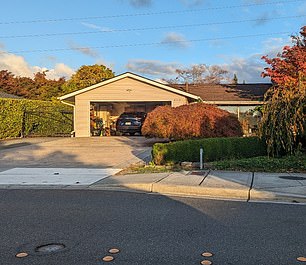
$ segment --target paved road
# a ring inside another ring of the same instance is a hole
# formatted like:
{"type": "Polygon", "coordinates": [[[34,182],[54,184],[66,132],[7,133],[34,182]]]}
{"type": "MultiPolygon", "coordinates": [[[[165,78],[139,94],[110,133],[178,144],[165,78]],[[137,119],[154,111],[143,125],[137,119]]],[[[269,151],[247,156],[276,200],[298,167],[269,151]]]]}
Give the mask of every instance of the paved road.
{"type": "Polygon", "coordinates": [[[306,256],[306,206],[295,205],[217,201],[190,198],[168,197],[164,196],[123,192],[60,190],[0,190],[0,264],[47,265],[59,264],[72,265],[91,265],[108,264],[101,260],[110,248],[117,247],[122,251],[114,256],[115,260],[109,264],[124,264],[128,265],[143,264],[149,265],[166,264],[199,264],[204,259],[200,254],[205,251],[213,252],[214,256],[210,259],[214,264],[231,265],[257,265],[302,264],[295,260],[300,256],[306,256]],[[50,254],[36,253],[35,247],[50,243],[62,243],[67,246],[64,250],[50,254]],[[20,259],[16,258],[15,254],[22,251],[28,252],[30,256],[20,259]]]}
{"type": "Polygon", "coordinates": [[[80,138],[30,138],[0,141],[0,171],[16,167],[62,168],[70,167],[85,168],[101,168],[112,167],[123,168],[132,163],[138,162],[150,154],[151,147],[157,139],[147,139],[143,137],[136,137],[102,137],[80,138]]]}

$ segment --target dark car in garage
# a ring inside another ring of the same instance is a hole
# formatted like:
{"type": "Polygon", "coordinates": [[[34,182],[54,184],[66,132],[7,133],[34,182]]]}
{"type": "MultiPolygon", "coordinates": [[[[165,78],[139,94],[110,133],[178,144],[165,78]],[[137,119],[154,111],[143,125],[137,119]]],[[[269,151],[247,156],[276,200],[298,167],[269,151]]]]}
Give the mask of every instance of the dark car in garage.
{"type": "Polygon", "coordinates": [[[134,135],[137,133],[141,135],[141,130],[142,126],[147,114],[144,112],[125,112],[121,114],[117,120],[116,125],[116,131],[120,133],[124,134],[128,133],[130,135],[134,135]]]}

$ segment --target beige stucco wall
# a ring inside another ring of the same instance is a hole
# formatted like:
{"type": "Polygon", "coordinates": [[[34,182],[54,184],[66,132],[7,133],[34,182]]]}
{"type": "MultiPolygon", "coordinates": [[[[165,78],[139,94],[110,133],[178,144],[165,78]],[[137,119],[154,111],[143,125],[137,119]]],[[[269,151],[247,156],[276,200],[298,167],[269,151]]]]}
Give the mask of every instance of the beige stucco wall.
{"type": "Polygon", "coordinates": [[[75,129],[76,137],[86,137],[90,136],[90,102],[94,101],[97,102],[109,102],[150,101],[171,101],[172,107],[183,105],[188,103],[187,97],[182,96],[174,93],[128,77],[116,81],[80,94],[75,97],[75,129]]]}

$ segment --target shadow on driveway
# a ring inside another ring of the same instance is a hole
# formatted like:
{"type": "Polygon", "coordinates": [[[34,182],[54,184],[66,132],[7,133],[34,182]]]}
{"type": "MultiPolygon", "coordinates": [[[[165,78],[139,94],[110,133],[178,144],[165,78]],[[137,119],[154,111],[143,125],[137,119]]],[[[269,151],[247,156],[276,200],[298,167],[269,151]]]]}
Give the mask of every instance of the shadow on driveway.
{"type": "Polygon", "coordinates": [[[143,137],[93,137],[89,138],[33,138],[17,139],[4,141],[0,141],[0,170],[4,170],[9,168],[22,167],[63,167],[94,168],[117,167],[126,167],[133,163],[141,161],[151,153],[151,147],[159,139],[147,139],[143,137]]]}

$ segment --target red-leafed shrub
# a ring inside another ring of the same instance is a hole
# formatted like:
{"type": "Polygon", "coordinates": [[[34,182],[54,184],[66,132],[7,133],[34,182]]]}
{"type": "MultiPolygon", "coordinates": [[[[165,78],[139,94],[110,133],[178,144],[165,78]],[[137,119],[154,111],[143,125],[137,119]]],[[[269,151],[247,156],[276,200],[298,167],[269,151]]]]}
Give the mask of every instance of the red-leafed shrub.
{"type": "Polygon", "coordinates": [[[176,140],[197,138],[220,137],[227,137],[242,136],[242,131],[241,126],[237,118],[228,112],[220,109],[212,105],[201,103],[195,103],[197,104],[185,105],[174,108],[169,106],[161,106],[149,113],[142,127],[142,135],[149,137],[156,137],[167,138],[176,140]]]}

